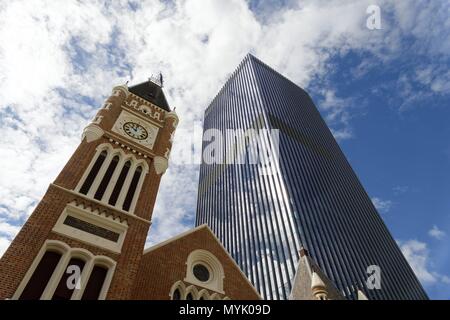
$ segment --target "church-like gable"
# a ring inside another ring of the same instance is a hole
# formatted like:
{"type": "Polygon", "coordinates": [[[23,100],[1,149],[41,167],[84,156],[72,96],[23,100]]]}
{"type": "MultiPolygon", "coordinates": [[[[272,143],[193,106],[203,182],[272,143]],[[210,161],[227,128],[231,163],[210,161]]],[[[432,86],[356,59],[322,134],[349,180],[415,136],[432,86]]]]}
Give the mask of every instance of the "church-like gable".
{"type": "Polygon", "coordinates": [[[259,295],[234,261],[215,236],[207,225],[202,225],[156,245],[144,251],[133,291],[133,299],[184,300],[239,300],[243,299],[248,300],[260,299],[259,295]]]}

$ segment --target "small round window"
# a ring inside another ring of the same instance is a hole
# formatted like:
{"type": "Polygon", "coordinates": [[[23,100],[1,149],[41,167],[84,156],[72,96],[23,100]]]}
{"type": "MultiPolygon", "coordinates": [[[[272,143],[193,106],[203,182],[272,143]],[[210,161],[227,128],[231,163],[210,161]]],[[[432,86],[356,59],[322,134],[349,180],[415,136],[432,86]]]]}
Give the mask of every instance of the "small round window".
{"type": "Polygon", "coordinates": [[[208,268],[201,264],[198,264],[193,267],[193,273],[196,278],[200,281],[203,282],[207,282],[210,278],[210,274],[208,268]]]}

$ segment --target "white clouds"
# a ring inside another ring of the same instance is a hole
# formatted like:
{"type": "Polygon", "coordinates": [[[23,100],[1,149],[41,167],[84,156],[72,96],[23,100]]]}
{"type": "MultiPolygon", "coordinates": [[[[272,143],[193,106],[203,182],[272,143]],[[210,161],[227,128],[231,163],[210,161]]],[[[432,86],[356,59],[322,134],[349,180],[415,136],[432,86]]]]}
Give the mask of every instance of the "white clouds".
{"type": "Polygon", "coordinates": [[[409,240],[404,242],[398,241],[398,243],[402,252],[414,271],[416,275],[419,279],[424,285],[430,285],[435,284],[441,282],[446,284],[450,283],[448,275],[443,275],[439,273],[432,270],[432,262],[429,256],[429,251],[428,247],[426,243],[415,240],[409,240]]]}
{"type": "Polygon", "coordinates": [[[417,68],[415,72],[415,80],[421,84],[427,86],[432,92],[437,93],[450,93],[450,71],[445,70],[448,68],[442,66],[438,67],[427,66],[426,67],[417,68]]]}
{"type": "Polygon", "coordinates": [[[10,239],[9,241],[8,238],[0,236],[0,258],[1,258],[3,254],[7,249],[10,243],[10,239]]]}
{"type": "MultiPolygon", "coordinates": [[[[425,17],[434,15],[428,10],[419,13],[420,6],[410,2],[408,6],[393,5],[381,0],[381,11],[391,9],[401,18],[401,30],[396,30],[390,20],[383,21],[383,32],[370,31],[365,28],[366,8],[370,1],[299,1],[284,9],[266,10],[261,21],[249,9],[244,0],[224,1],[220,0],[165,2],[154,0],[139,1],[133,11],[127,1],[102,2],[62,1],[17,1],[7,2],[0,11],[0,125],[2,132],[0,140],[0,217],[19,224],[27,216],[76,147],[83,127],[115,84],[129,80],[133,83],[144,80],[152,73],[163,72],[166,80],[165,91],[172,106],[176,107],[180,117],[180,132],[192,130],[194,121],[202,118],[204,109],[246,53],[251,51],[266,62],[301,85],[306,86],[315,78],[325,78],[332,68],[328,58],[354,50],[366,51],[383,58],[394,52],[402,53],[399,39],[402,33],[413,33],[422,39],[426,36],[420,31],[427,28],[425,17]],[[410,23],[420,16],[420,23],[412,28],[410,23]]],[[[195,211],[197,168],[193,166],[172,166],[163,178],[154,214],[155,223],[151,231],[152,242],[173,235],[186,228],[186,221],[192,221],[195,211]]],[[[338,139],[350,138],[353,133],[349,124],[350,112],[347,107],[352,101],[338,96],[333,88],[326,86],[324,111],[335,126],[332,130],[338,139]]],[[[418,81],[425,81],[437,92],[445,91],[446,78],[436,74],[442,70],[432,69],[429,74],[418,74],[418,81]]],[[[188,142],[184,136],[176,136],[173,155],[188,142]]],[[[444,44],[434,46],[433,52],[439,53],[444,44]]]]}
{"type": "Polygon", "coordinates": [[[365,27],[365,12],[367,5],[362,1],[357,2],[341,1],[330,2],[316,1],[303,1],[295,8],[282,11],[274,16],[270,23],[265,27],[261,41],[264,45],[259,47],[258,53],[264,61],[281,71],[298,83],[304,86],[308,84],[313,76],[322,75],[327,71],[327,60],[332,54],[345,52],[351,48],[367,47],[370,42],[375,41],[380,36],[372,32],[372,37],[368,37],[368,31],[365,27]]]}
{"type": "MultiPolygon", "coordinates": [[[[108,42],[111,29],[111,22],[101,13],[102,7],[92,3],[41,1],[32,5],[27,1],[17,1],[8,3],[5,10],[1,13],[0,26],[0,38],[2,42],[0,49],[1,100],[4,105],[15,104],[26,110],[32,110],[36,100],[42,100],[49,94],[49,90],[58,87],[69,87],[73,70],[73,61],[70,61],[71,41],[75,39],[84,50],[90,53],[97,53],[98,46],[108,42]]],[[[82,93],[78,88],[77,93],[82,93]]]]}
{"type": "Polygon", "coordinates": [[[446,30],[450,24],[450,17],[448,14],[448,3],[444,1],[436,1],[432,2],[420,1],[413,3],[409,1],[395,1],[391,2],[385,2],[387,7],[392,5],[398,26],[403,33],[409,34],[421,40],[420,44],[415,45],[411,50],[417,50],[422,53],[427,54],[447,55],[450,50],[450,35],[446,30]]]}
{"type": "Polygon", "coordinates": [[[107,69],[100,72],[95,68],[89,68],[83,76],[79,76],[76,66],[80,62],[73,59],[73,40],[87,52],[95,53],[100,60],[104,55],[97,48],[108,41],[111,30],[111,25],[106,17],[101,14],[101,7],[94,4],[51,2],[40,2],[33,6],[24,0],[9,3],[1,13],[0,37],[2,41],[0,48],[0,108],[2,136],[0,143],[0,165],[3,170],[0,178],[2,205],[8,210],[7,217],[13,219],[21,219],[29,213],[29,206],[33,205],[42,195],[52,178],[54,178],[78,143],[81,130],[86,121],[92,114],[92,106],[85,107],[86,103],[78,101],[81,94],[87,95],[99,100],[98,93],[105,94],[100,88],[110,88],[107,69]]]}
{"type": "Polygon", "coordinates": [[[377,210],[381,213],[385,213],[389,212],[392,206],[392,201],[388,200],[384,200],[380,198],[376,197],[372,197],[371,200],[377,210]]]}
{"type": "Polygon", "coordinates": [[[441,281],[446,284],[450,284],[450,277],[448,276],[443,275],[442,277],[441,275],[441,281]]]}
{"type": "Polygon", "coordinates": [[[351,118],[350,114],[350,110],[353,106],[353,101],[349,98],[345,99],[336,96],[336,92],[332,90],[323,90],[324,100],[319,102],[319,105],[321,109],[325,110],[327,123],[332,126],[331,130],[334,136],[338,140],[343,140],[348,139],[353,137],[353,133],[351,128],[349,122],[351,118]]]}
{"type": "Polygon", "coordinates": [[[429,258],[429,251],[427,247],[426,243],[421,242],[416,240],[409,240],[404,243],[400,242],[400,246],[401,250],[413,269],[420,281],[426,284],[433,283],[437,281],[436,277],[434,276],[432,272],[428,270],[429,258]]]}
{"type": "Polygon", "coordinates": [[[413,4],[408,1],[396,1],[386,5],[393,10],[392,11],[396,24],[396,31],[399,35],[409,39],[413,38],[417,41],[411,41],[403,46],[399,46],[398,54],[409,54],[413,51],[416,57],[412,62],[409,68],[405,68],[398,78],[396,86],[401,98],[399,105],[399,111],[409,110],[413,106],[422,104],[429,105],[425,102],[437,97],[450,95],[450,74],[447,67],[450,49],[450,35],[446,30],[450,24],[450,17],[448,14],[448,3],[439,1],[431,2],[426,2],[418,1],[413,4]]]}
{"type": "Polygon", "coordinates": [[[428,231],[428,234],[429,236],[439,240],[443,240],[441,239],[445,238],[446,234],[445,232],[441,230],[435,225],[428,231]]]}
{"type": "Polygon", "coordinates": [[[10,224],[3,219],[0,219],[0,259],[1,257],[8,247],[11,241],[18,232],[19,232],[20,228],[19,226],[10,224]]]}
{"type": "Polygon", "coordinates": [[[396,186],[392,188],[393,191],[395,195],[400,195],[404,194],[410,190],[411,189],[407,186],[403,186],[399,185],[400,186],[396,186]]]}
{"type": "Polygon", "coordinates": [[[18,227],[5,222],[6,221],[0,220],[0,234],[10,237],[10,238],[14,236],[18,232],[20,228],[18,227]]]}
{"type": "Polygon", "coordinates": [[[0,50],[0,78],[2,90],[1,94],[2,107],[12,104],[20,104],[25,109],[33,109],[33,99],[42,99],[48,92],[48,88],[59,84],[63,79],[68,64],[64,55],[55,39],[56,35],[48,32],[44,20],[44,16],[39,14],[39,5],[35,13],[33,6],[25,6],[19,2],[8,4],[6,10],[2,12],[0,21],[0,37],[3,43],[0,50]]]}
{"type": "Polygon", "coordinates": [[[174,166],[170,167],[162,179],[160,195],[157,198],[153,219],[153,224],[149,232],[150,236],[148,240],[148,244],[154,244],[186,230],[193,226],[195,215],[198,173],[197,167],[192,166],[174,166]]]}

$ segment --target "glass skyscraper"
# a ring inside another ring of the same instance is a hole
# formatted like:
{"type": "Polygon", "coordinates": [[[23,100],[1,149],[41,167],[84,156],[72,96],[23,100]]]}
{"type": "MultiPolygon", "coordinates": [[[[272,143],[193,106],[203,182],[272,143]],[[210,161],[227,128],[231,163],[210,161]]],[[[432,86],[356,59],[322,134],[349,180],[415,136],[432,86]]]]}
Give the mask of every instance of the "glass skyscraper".
{"type": "MultiPolygon", "coordinates": [[[[205,111],[204,130],[217,129],[225,133],[227,129],[278,129],[279,165],[269,167],[262,163],[225,164],[202,160],[200,171],[196,225],[207,223],[215,233],[263,297],[270,299],[286,299],[291,291],[291,282],[295,273],[300,248],[305,246],[310,255],[344,295],[351,299],[356,297],[356,288],[361,288],[370,299],[428,299],[425,292],[375,208],[360,182],[308,94],[295,84],[249,54],[241,63],[205,111]],[[366,287],[367,267],[375,264],[381,268],[381,289],[370,290],[366,287]]],[[[274,146],[276,142],[269,137],[261,140],[263,144],[274,146]]],[[[204,142],[203,149],[207,148],[210,142],[204,142]]]]}

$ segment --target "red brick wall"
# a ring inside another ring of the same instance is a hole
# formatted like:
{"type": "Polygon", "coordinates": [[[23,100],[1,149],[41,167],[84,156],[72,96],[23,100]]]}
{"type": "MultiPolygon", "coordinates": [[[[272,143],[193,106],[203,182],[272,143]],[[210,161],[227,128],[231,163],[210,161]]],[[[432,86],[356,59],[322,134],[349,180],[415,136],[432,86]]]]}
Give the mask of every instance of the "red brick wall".
{"type": "Polygon", "coordinates": [[[70,196],[51,186],[30,217],[11,244],[0,260],[0,299],[11,298],[38,252],[45,241],[49,237],[50,231],[64,208],[66,203],[70,200],[70,196]]]}
{"type": "MultiPolygon", "coordinates": [[[[164,300],[169,299],[170,289],[174,283],[185,278],[186,274],[186,262],[189,255],[193,250],[200,249],[207,250],[217,257],[224,269],[224,289],[225,295],[234,300],[251,299],[260,299],[257,294],[241,272],[221,246],[206,227],[196,231],[145,254],[142,259],[137,279],[133,291],[133,299],[154,300],[152,299],[164,300]]],[[[196,285],[199,290],[204,288],[196,285]]],[[[210,294],[214,292],[207,290],[210,294]]]]}
{"type": "MultiPolygon", "coordinates": [[[[120,255],[56,234],[51,231],[67,203],[77,198],[88,205],[90,201],[74,195],[54,186],[50,186],[43,198],[0,260],[0,299],[9,298],[13,295],[42,246],[46,239],[55,239],[63,241],[73,247],[84,248],[96,255],[100,254],[111,257],[117,262],[116,268],[107,297],[109,299],[127,299],[131,297],[131,292],[138,269],[150,223],[133,218],[127,218],[129,227],[120,255]]],[[[83,140],[56,179],[54,184],[70,190],[74,190],[95,154],[97,146],[102,143],[109,143],[109,138],[103,137],[89,143],[83,140]]],[[[150,169],[146,176],[134,211],[135,215],[150,221],[159,186],[161,177],[155,173],[151,157],[145,159],[150,169]]],[[[100,126],[105,132],[109,131],[120,113],[126,95],[122,91],[119,96],[112,96],[107,99],[112,105],[109,110],[100,109],[98,114],[103,116],[100,126]]],[[[160,134],[167,136],[165,129],[161,129],[160,134]]],[[[112,214],[126,216],[109,209],[112,214]]],[[[138,159],[143,157],[136,154],[133,155],[138,159]]],[[[124,153],[133,152],[125,149],[124,153]]],[[[99,205],[91,203],[94,207],[99,205]]],[[[120,147],[113,144],[115,148],[120,147]]]]}
{"type": "Polygon", "coordinates": [[[85,243],[54,233],[52,229],[67,203],[71,202],[76,197],[56,187],[51,186],[37,207],[0,260],[0,299],[9,298],[13,295],[42,246],[47,239],[60,240],[75,248],[83,248],[96,255],[106,255],[117,262],[116,268],[108,295],[112,299],[126,299],[130,297],[133,282],[137,272],[149,227],[148,223],[132,218],[127,219],[129,225],[122,249],[122,254],[119,255],[85,243]]]}

